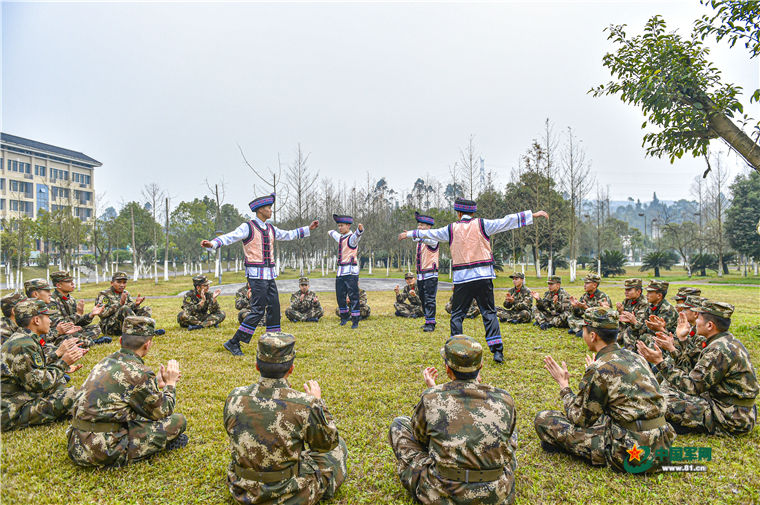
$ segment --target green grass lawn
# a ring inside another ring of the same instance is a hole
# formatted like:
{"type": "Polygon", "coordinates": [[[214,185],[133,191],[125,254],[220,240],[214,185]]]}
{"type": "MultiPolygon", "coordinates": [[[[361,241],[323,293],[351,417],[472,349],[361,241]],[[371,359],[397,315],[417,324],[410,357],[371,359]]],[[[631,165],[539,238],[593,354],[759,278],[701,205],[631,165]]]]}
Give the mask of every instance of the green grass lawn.
{"type": "MultiPolygon", "coordinates": [[[[66,456],[65,422],[2,434],[2,503],[140,503],[144,504],[233,503],[225,484],[225,470],[229,461],[228,441],[222,423],[223,404],[231,388],[256,381],[254,344],[243,346],[245,357],[233,357],[220,346],[237,327],[232,297],[222,297],[221,303],[228,316],[221,329],[187,332],[176,325],[179,299],[150,300],[159,324],[167,329],[167,335],[158,337],[145,363],[154,369],[171,358],[179,359],[182,375],[178,388],[178,411],[188,416],[188,447],[121,469],[93,470],[76,468],[66,456]]],[[[348,504],[413,503],[395,476],[395,461],[387,440],[388,425],[396,415],[409,415],[425,387],[420,372],[427,365],[441,366],[439,350],[448,334],[449,316],[441,309],[450,294],[439,294],[439,327],[433,334],[420,331],[421,321],[392,317],[393,293],[368,293],[373,316],[362,323],[358,332],[339,326],[333,312],[336,306],[333,292],[319,294],[328,316],[317,324],[283,322],[283,329],[297,336],[297,360],[291,384],[299,390],[307,379],[317,379],[350,451],[349,477],[331,503],[348,504]]],[[[589,466],[566,455],[543,453],[533,427],[533,418],[540,409],[561,409],[557,385],[543,368],[542,359],[548,353],[569,364],[575,391],[583,370],[584,342],[558,329],[542,332],[530,325],[504,326],[505,363],[497,367],[490,358],[485,361],[483,380],[508,390],[515,399],[519,434],[518,469],[516,476],[517,503],[757,503],[760,499],[760,451],[760,428],[740,439],[679,435],[674,445],[713,448],[707,474],[663,474],[650,477],[631,476],[589,466]]],[[[756,366],[760,361],[760,322],[758,288],[704,286],[703,295],[736,304],[733,332],[747,347],[756,366]]],[[[73,383],[80,386],[94,363],[119,348],[116,342],[95,348],[83,359],[84,368],[73,375],[73,383]]],[[[464,331],[484,342],[482,319],[465,320],[464,331]]],[[[615,301],[620,301],[622,289],[607,289],[615,301]]],[[[281,303],[286,305],[289,293],[281,293],[281,303]]],[[[579,296],[580,288],[568,290],[579,296]]]]}

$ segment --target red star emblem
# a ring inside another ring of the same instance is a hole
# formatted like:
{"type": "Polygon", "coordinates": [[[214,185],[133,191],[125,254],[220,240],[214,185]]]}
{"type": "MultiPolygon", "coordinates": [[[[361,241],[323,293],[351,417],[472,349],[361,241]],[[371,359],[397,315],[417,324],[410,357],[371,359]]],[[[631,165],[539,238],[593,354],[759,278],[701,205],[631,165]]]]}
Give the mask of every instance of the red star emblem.
{"type": "Polygon", "coordinates": [[[637,461],[641,462],[641,455],[642,455],[644,451],[642,449],[638,448],[636,444],[634,444],[633,448],[626,451],[629,455],[629,461],[637,460],[637,461]]]}

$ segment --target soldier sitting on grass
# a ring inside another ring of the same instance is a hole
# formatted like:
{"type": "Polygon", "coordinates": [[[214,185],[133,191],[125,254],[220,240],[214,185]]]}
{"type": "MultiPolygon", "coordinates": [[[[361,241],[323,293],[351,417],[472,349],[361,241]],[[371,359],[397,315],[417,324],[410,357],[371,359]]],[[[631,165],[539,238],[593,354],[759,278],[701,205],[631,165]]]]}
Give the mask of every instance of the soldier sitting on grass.
{"type": "MultiPolygon", "coordinates": [[[[678,368],[671,357],[663,354],[657,344],[650,348],[639,341],[637,345],[639,352],[652,364],[658,379],[664,383],[662,390],[667,399],[667,418],[679,431],[736,436],[750,433],[756,424],[757,408],[755,404],[760,388],[749,354],[744,345],[729,332],[734,306],[730,304],[711,300],[703,300],[700,306],[692,309],[699,313],[696,322],[696,332],[705,339],[701,344],[702,349],[696,364],[690,371],[678,368]]],[[[680,322],[679,333],[685,333],[690,325],[684,316],[680,322]]]]}
{"type": "Polygon", "coordinates": [[[2,345],[0,363],[0,388],[2,395],[0,402],[1,432],[36,425],[50,423],[69,415],[77,393],[76,387],[65,387],[68,381],[67,373],[71,373],[79,369],[81,365],[72,366],[88,351],[79,347],[76,337],[65,340],[54,351],[46,352],[40,342],[41,337],[49,332],[50,326],[49,310],[46,304],[39,300],[28,299],[19,302],[15,307],[15,316],[19,329],[2,345]]]}
{"type": "Polygon", "coordinates": [[[94,344],[104,344],[111,343],[112,339],[107,336],[100,336],[101,330],[98,324],[93,324],[93,319],[103,312],[103,307],[96,304],[91,312],[84,314],[84,300],[77,301],[72,295],[75,289],[73,278],[68,271],[57,271],[50,274],[51,282],[55,287],[51,299],[55,307],[55,313],[51,317],[53,328],[60,322],[70,322],[81,329],[75,335],[83,347],[89,347],[94,344]]]}
{"type": "Polygon", "coordinates": [[[227,483],[234,500],[248,505],[284,503],[303,505],[312,505],[321,500],[331,498],[347,476],[346,462],[348,453],[345,443],[339,436],[337,428],[321,394],[319,384],[313,380],[307,381],[303,393],[291,388],[288,379],[294,369],[295,341],[293,335],[281,333],[266,333],[259,338],[256,366],[262,377],[254,384],[236,388],[229,394],[224,409],[224,423],[232,448],[232,459],[227,471],[227,483]]]}
{"type": "Polygon", "coordinates": [[[538,326],[542,330],[546,330],[553,327],[558,328],[568,327],[568,320],[571,314],[571,309],[570,296],[561,286],[561,277],[554,275],[548,278],[547,283],[548,289],[542,297],[535,291],[531,293],[536,302],[534,310],[534,316],[535,320],[534,325],[538,326]]]}
{"type": "Polygon", "coordinates": [[[290,300],[290,306],[285,312],[286,317],[293,322],[318,322],[320,318],[324,315],[324,311],[316,294],[309,289],[309,280],[306,276],[299,279],[299,290],[292,294],[290,300]]]}
{"type": "Polygon", "coordinates": [[[394,289],[396,297],[396,302],[394,303],[395,313],[396,316],[408,318],[417,318],[423,316],[423,307],[422,302],[416,291],[416,280],[413,273],[407,272],[404,277],[406,284],[402,291],[397,284],[394,289]]]}
{"type": "Polygon", "coordinates": [[[532,320],[532,306],[533,302],[532,291],[524,285],[525,274],[520,271],[509,276],[513,281],[514,287],[508,290],[503,303],[504,307],[497,307],[497,316],[501,322],[507,322],[511,324],[528,323],[532,320]]]}
{"type": "Polygon", "coordinates": [[[569,386],[569,373],[564,361],[560,367],[550,355],[544,358],[545,367],[560,387],[560,394],[565,412],[550,410],[540,412],[535,416],[534,425],[544,450],[548,452],[563,451],[581,458],[596,466],[608,465],[621,472],[632,459],[639,447],[648,446],[651,455],[669,449],[676,435],[674,428],[665,421],[666,401],[650,368],[641,356],[621,347],[616,343],[618,330],[618,313],[612,309],[600,306],[585,310],[582,337],[593,356],[586,356],[586,370],[576,395],[569,386]]]}
{"type": "Polygon", "coordinates": [[[402,484],[414,499],[426,504],[461,504],[484,505],[511,503],[514,499],[517,439],[514,401],[507,391],[481,383],[480,372],[482,367],[483,351],[481,344],[474,339],[464,335],[457,335],[449,338],[441,352],[450,381],[436,386],[438,371],[433,367],[426,368],[422,374],[427,386],[411,417],[398,417],[392,422],[389,433],[389,441],[397,461],[397,472],[402,484]]]}
{"type": "Polygon", "coordinates": [[[73,408],[71,425],[67,432],[69,457],[75,464],[83,466],[122,466],[148,457],[160,451],[185,447],[189,438],[185,435],[186,419],[182,414],[174,413],[176,402],[176,384],[180,377],[179,364],[174,360],[169,360],[165,369],[162,364],[157,375],[145,365],[143,360],[152,346],[155,333],[155,322],[150,318],[138,316],[128,316],[124,321],[120,339],[121,349],[105,358],[94,367],[85,381],[73,408]]]}
{"type": "MultiPolygon", "coordinates": [[[[480,315],[480,311],[476,300],[473,300],[470,305],[465,317],[466,318],[474,319],[480,315]]],[[[449,300],[445,306],[445,311],[451,315],[452,309],[452,305],[453,293],[449,300]]]]}
{"type": "MultiPolygon", "coordinates": [[[[368,304],[368,299],[367,292],[363,289],[359,288],[359,304],[360,320],[365,320],[370,316],[371,312],[371,308],[368,304]]],[[[339,307],[336,307],[335,312],[336,316],[340,317],[339,307]]],[[[350,304],[350,300],[345,303],[350,304]]],[[[347,295],[347,300],[349,300],[347,295]]]]}
{"type": "Polygon", "coordinates": [[[216,298],[221,294],[221,290],[217,289],[213,293],[209,293],[209,288],[211,281],[204,275],[198,275],[192,278],[194,289],[187,291],[185,294],[182,305],[182,310],[178,313],[177,318],[178,323],[181,327],[186,328],[191,331],[212,326],[218,327],[221,322],[225,320],[226,314],[221,310],[216,298]]]}

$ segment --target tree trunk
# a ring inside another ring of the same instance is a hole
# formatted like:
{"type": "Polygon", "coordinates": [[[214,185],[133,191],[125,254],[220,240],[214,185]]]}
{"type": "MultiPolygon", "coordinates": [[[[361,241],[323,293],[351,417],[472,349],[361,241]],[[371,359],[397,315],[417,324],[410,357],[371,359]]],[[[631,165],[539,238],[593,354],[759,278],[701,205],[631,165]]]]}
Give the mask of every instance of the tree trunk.
{"type": "Polygon", "coordinates": [[[134,280],[139,280],[139,270],[137,260],[137,254],[135,242],[135,238],[134,215],[133,208],[134,207],[130,206],[131,232],[132,251],[133,259],[133,270],[134,280]]]}
{"type": "Polygon", "coordinates": [[[660,276],[660,270],[658,266],[655,266],[654,269],[654,273],[655,277],[659,278],[660,276]]]}
{"type": "MultiPolygon", "coordinates": [[[[721,137],[732,147],[760,174],[760,147],[742,130],[733,123],[725,114],[718,112],[712,112],[708,117],[710,129],[716,133],[721,137]]],[[[716,104],[709,104],[714,108],[716,104]]]]}

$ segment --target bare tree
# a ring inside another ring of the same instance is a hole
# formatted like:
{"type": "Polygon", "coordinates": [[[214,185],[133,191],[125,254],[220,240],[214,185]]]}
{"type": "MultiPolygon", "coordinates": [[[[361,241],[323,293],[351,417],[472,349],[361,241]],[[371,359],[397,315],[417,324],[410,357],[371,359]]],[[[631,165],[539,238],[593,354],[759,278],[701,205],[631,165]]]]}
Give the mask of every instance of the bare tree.
{"type": "MultiPolygon", "coordinates": [[[[553,131],[553,125],[547,117],[544,124],[544,130],[542,139],[544,158],[544,170],[546,179],[546,194],[549,195],[552,190],[552,185],[556,178],[559,168],[555,160],[556,147],[558,142],[556,136],[553,131]]],[[[548,232],[548,252],[547,275],[554,275],[553,263],[554,245],[554,234],[555,228],[551,222],[547,228],[548,232]]],[[[552,213],[554,209],[546,208],[548,212],[552,213]]]]}
{"type": "MultiPolygon", "coordinates": [[[[272,221],[277,222],[276,214],[278,207],[286,209],[288,196],[287,189],[287,185],[283,187],[282,174],[282,165],[278,156],[278,168],[276,172],[268,168],[268,174],[264,174],[255,168],[247,159],[239,143],[238,148],[245,163],[267,189],[272,193],[277,194],[278,205],[273,207],[272,221]],[[287,190],[283,195],[278,190],[278,188],[287,190]]],[[[256,184],[254,183],[253,187],[254,193],[256,190],[256,184]]]]}
{"type": "Polygon", "coordinates": [[[474,144],[474,135],[470,135],[467,146],[463,149],[460,149],[460,155],[459,159],[454,165],[452,175],[455,183],[461,184],[464,193],[470,200],[474,200],[480,191],[480,184],[479,167],[480,153],[478,153],[474,144]]]}
{"type": "MultiPolygon", "coordinates": [[[[215,234],[219,234],[222,232],[221,227],[221,209],[225,199],[226,191],[224,180],[221,181],[221,196],[220,193],[220,184],[216,183],[212,186],[206,178],[205,183],[216,204],[215,223],[214,221],[215,234]]],[[[222,281],[221,260],[221,248],[216,248],[215,269],[215,276],[217,276],[220,285],[222,281]]]]}
{"type": "MultiPolygon", "coordinates": [[[[304,154],[300,143],[298,143],[293,162],[286,169],[286,174],[287,178],[286,183],[294,197],[290,202],[289,215],[291,219],[295,218],[300,223],[302,223],[311,216],[311,207],[314,203],[314,194],[319,175],[318,172],[311,173],[308,162],[311,153],[304,154]]],[[[300,275],[304,274],[304,241],[297,241],[298,252],[299,256],[299,267],[300,275]]]]}
{"type": "Polygon", "coordinates": [[[562,176],[561,180],[562,188],[570,202],[571,211],[569,222],[570,281],[575,282],[577,274],[578,239],[578,226],[580,217],[583,213],[583,202],[594,183],[594,178],[590,169],[590,164],[586,159],[586,155],[581,145],[581,141],[574,136],[572,128],[568,126],[566,141],[562,156],[562,176]]]}
{"type": "MultiPolygon", "coordinates": [[[[142,195],[145,200],[151,207],[151,213],[154,222],[157,222],[158,207],[165,196],[164,191],[155,183],[151,183],[145,185],[142,191],[142,195]]],[[[156,273],[157,266],[158,240],[158,231],[157,227],[154,227],[153,240],[153,257],[154,283],[158,283],[157,272],[156,273]]]]}
{"type": "Polygon", "coordinates": [[[709,224],[708,228],[709,236],[709,240],[718,256],[718,276],[722,278],[723,272],[723,259],[726,246],[726,241],[723,224],[725,211],[729,203],[727,196],[724,194],[728,188],[729,178],[729,174],[724,165],[720,153],[714,156],[711,164],[709,156],[705,158],[710,170],[706,192],[707,192],[707,200],[709,224]]]}

